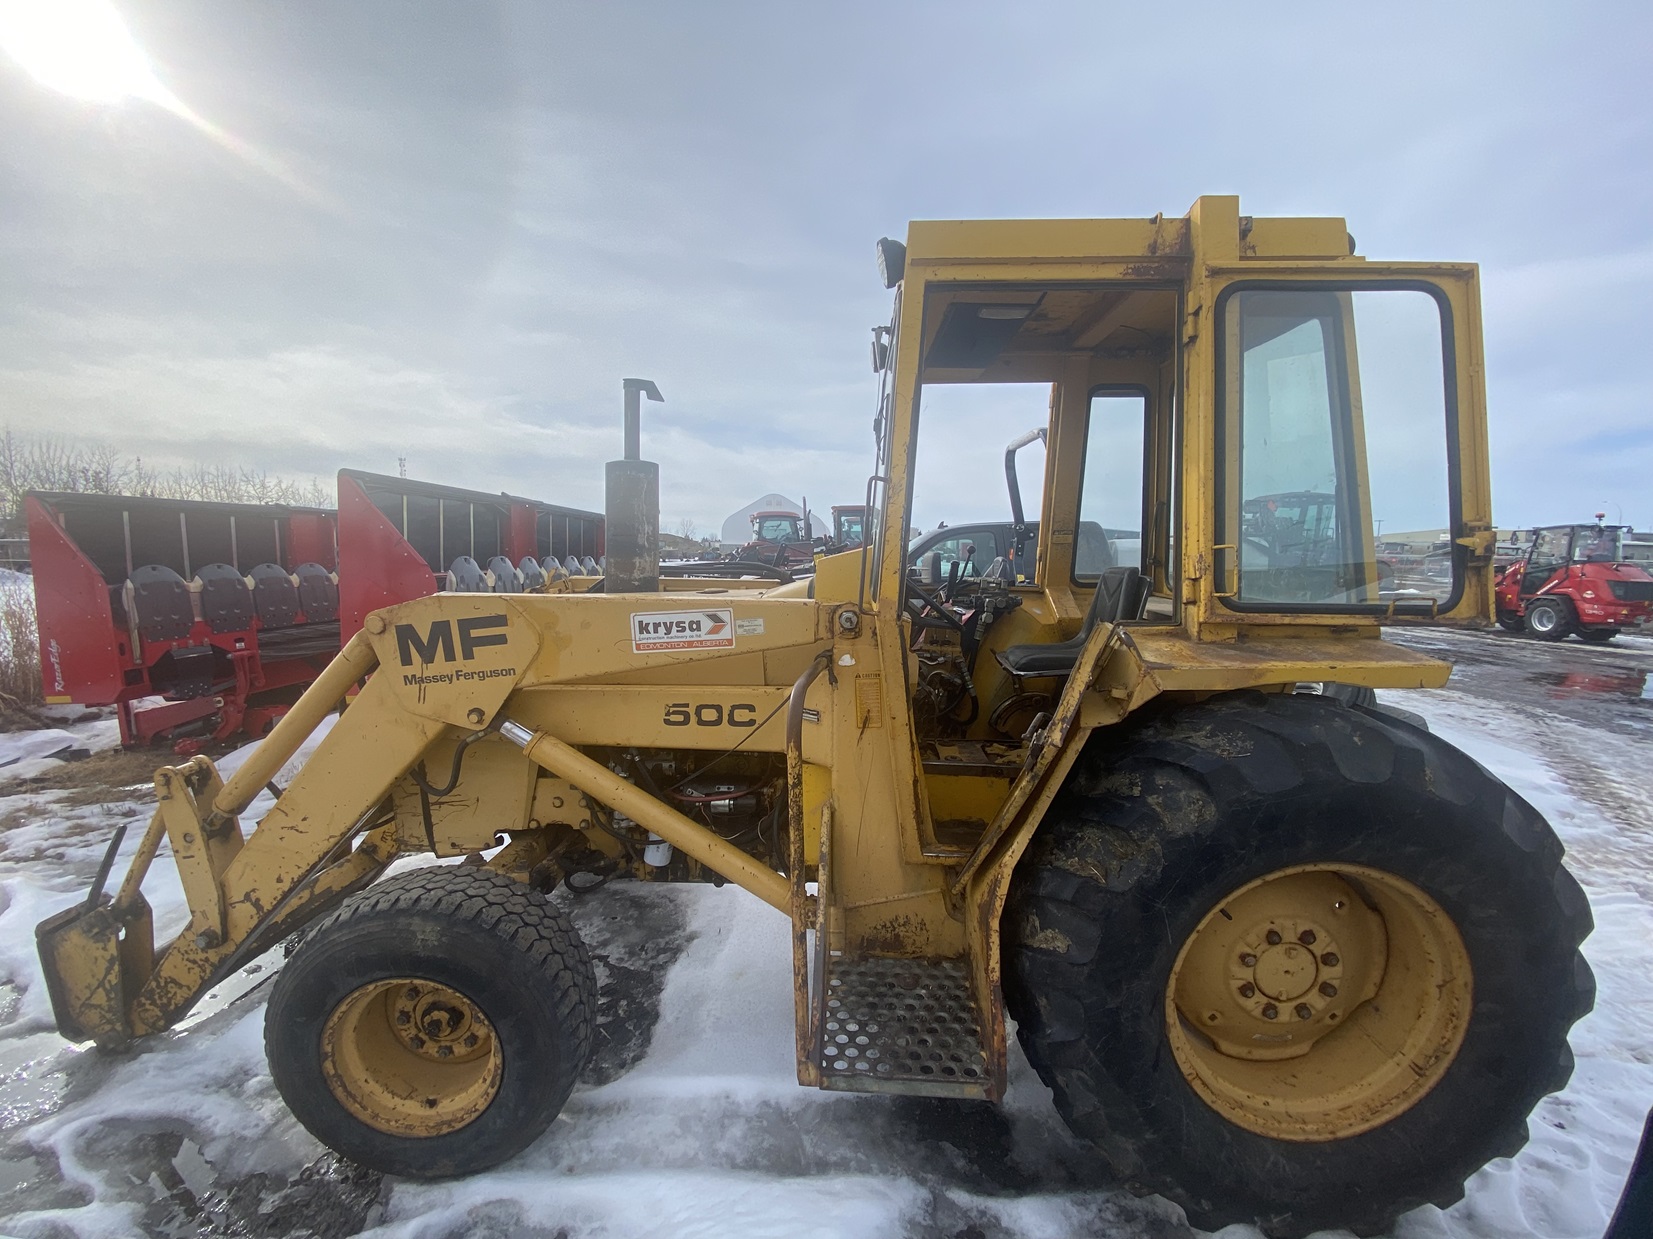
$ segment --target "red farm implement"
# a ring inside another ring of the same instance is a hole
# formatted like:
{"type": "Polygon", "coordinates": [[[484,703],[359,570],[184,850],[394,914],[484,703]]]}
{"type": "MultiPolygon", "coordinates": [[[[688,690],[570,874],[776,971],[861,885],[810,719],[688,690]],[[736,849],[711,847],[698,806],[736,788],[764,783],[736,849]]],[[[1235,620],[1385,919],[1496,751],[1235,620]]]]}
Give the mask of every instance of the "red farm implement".
{"type": "Polygon", "coordinates": [[[123,744],[132,746],[168,737],[184,748],[239,732],[260,736],[310,684],[372,609],[446,590],[507,592],[536,588],[549,569],[596,576],[603,538],[602,515],[505,495],[494,495],[353,471],[338,476],[339,509],[333,510],[64,493],[32,493],[25,499],[45,695],[49,704],[117,705],[123,744]]]}

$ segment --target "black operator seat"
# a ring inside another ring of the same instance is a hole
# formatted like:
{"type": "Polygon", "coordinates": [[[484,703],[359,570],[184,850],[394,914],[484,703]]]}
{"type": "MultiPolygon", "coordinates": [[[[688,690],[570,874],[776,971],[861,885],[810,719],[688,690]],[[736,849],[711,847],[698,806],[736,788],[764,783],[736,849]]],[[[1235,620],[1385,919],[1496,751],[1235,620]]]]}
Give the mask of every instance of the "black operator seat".
{"type": "Polygon", "coordinates": [[[999,664],[1015,678],[1066,676],[1071,673],[1089,637],[1099,621],[1118,622],[1140,618],[1147,599],[1147,581],[1135,567],[1114,567],[1102,572],[1079,634],[1067,640],[1053,643],[1013,645],[996,654],[999,664]]]}
{"type": "Polygon", "coordinates": [[[300,607],[307,621],[313,623],[328,623],[338,619],[339,595],[337,577],[320,563],[306,562],[294,569],[297,578],[300,607]]]}
{"type": "Polygon", "coordinates": [[[202,566],[196,576],[203,617],[212,631],[219,634],[252,630],[255,610],[253,595],[246,580],[237,568],[223,563],[213,563],[202,566]]]}
{"type": "Polygon", "coordinates": [[[137,618],[140,635],[147,641],[177,640],[188,637],[194,623],[194,610],[189,585],[176,571],[164,565],[143,565],[133,571],[127,584],[127,597],[130,601],[130,610],[137,618]]]}

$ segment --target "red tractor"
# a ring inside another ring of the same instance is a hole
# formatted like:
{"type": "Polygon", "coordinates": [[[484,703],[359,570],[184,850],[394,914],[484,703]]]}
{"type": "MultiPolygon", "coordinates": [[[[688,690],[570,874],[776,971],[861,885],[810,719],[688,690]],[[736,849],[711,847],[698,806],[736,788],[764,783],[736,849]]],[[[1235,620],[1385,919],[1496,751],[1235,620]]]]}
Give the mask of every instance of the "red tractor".
{"type": "Polygon", "coordinates": [[[753,540],[738,549],[732,557],[741,562],[766,565],[789,570],[813,564],[815,545],[808,532],[804,517],[796,513],[784,511],[761,511],[751,514],[753,540]]]}
{"type": "Polygon", "coordinates": [[[1537,528],[1525,556],[1502,572],[1496,587],[1497,622],[1510,632],[1524,630],[1541,639],[1559,641],[1574,633],[1589,643],[1611,641],[1620,631],[1641,626],[1653,618],[1653,577],[1641,566],[1627,561],[1624,544],[1633,531],[1628,527],[1597,523],[1537,528]]]}

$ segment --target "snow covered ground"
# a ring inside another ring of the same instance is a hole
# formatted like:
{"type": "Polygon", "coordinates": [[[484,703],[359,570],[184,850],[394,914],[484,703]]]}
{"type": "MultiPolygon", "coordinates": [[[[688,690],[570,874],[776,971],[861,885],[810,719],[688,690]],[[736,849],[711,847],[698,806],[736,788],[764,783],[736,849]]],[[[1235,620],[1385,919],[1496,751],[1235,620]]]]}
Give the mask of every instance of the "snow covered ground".
{"type": "MultiPolygon", "coordinates": [[[[1156,1199],[1138,1200],[1110,1185],[1064,1128],[1019,1052],[1003,1107],[805,1092],[793,1083],[788,942],[784,920],[737,889],[611,886],[569,904],[597,960],[604,1001],[596,1055],[564,1114],[541,1140],[500,1171],[435,1186],[388,1179],[337,1162],[289,1117],[266,1073],[261,1045],[264,986],[282,958],[276,951],[224,986],[180,1029],[116,1057],[69,1048],[54,1034],[34,952],[33,924],[81,897],[116,823],[129,821],[128,854],[149,811],[142,785],[109,791],[106,800],[16,784],[0,787],[0,1234],[32,1237],[162,1235],[459,1237],[477,1235],[620,1239],[633,1236],[984,1239],[1193,1235],[1176,1208],[1156,1199]]],[[[1427,633],[1403,638],[1460,662],[1449,690],[1382,695],[1416,712],[1530,798],[1560,831],[1593,903],[1598,928],[1585,947],[1599,982],[1598,1008],[1573,1031],[1578,1067],[1569,1089],[1538,1107],[1527,1149],[1478,1173],[1459,1206],[1407,1215],[1393,1233],[1406,1239],[1594,1238],[1605,1228],[1653,1095],[1653,756],[1652,641],[1632,640],[1609,650],[1544,646],[1510,637],[1427,633]]],[[[60,740],[33,735],[0,737],[0,781],[53,764],[41,751],[60,740]]],[[[182,921],[181,899],[163,854],[148,886],[162,934],[182,921]]],[[[79,747],[107,747],[111,739],[85,727],[71,734],[79,747]]],[[[1255,1239],[1256,1230],[1231,1226],[1221,1239],[1255,1239]]]]}

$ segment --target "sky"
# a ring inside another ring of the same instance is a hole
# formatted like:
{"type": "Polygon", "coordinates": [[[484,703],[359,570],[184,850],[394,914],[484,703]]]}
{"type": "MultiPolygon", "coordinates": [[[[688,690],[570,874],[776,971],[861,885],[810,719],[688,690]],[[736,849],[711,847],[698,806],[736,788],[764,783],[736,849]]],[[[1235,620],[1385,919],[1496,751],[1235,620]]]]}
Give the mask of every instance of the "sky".
{"type": "MultiPolygon", "coordinates": [[[[1343,215],[1366,256],[1481,263],[1496,521],[1505,526],[1608,517],[1653,526],[1653,374],[1643,362],[1653,291],[1652,7],[1644,4],[1056,4],[492,3],[114,0],[132,44],[85,60],[31,26],[41,12],[80,6],[68,49],[85,55],[107,0],[0,0],[0,178],[0,422],[18,431],[113,443],[153,464],[239,464],[303,479],[351,466],[412,477],[602,509],[602,462],[620,456],[621,377],[652,378],[667,399],[644,407],[644,456],[661,462],[662,524],[716,529],[726,514],[771,490],[826,506],[859,501],[872,468],[870,326],[889,317],[872,245],[916,218],[1181,215],[1200,193],[1239,193],[1245,215],[1343,215]]],[[[930,511],[954,520],[1004,517],[1001,443],[1027,427],[971,427],[920,449],[948,484],[930,511]]]]}

